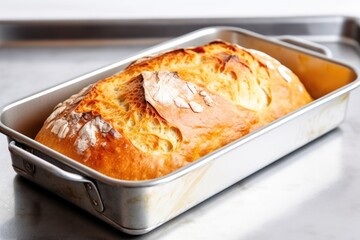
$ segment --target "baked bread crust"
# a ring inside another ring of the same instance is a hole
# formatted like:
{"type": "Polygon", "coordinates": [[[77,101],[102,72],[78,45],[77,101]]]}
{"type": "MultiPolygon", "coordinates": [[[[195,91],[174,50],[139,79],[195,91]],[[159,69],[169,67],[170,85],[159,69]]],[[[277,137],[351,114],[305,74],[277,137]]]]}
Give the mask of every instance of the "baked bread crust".
{"type": "Polygon", "coordinates": [[[203,46],[176,50],[138,60],[119,73],[89,86],[55,107],[53,112],[45,122],[35,139],[45,145],[110,177],[127,180],[146,180],[166,175],[207,154],[243,136],[312,101],[310,96],[295,74],[275,59],[261,52],[220,41],[215,41],[203,46]]]}

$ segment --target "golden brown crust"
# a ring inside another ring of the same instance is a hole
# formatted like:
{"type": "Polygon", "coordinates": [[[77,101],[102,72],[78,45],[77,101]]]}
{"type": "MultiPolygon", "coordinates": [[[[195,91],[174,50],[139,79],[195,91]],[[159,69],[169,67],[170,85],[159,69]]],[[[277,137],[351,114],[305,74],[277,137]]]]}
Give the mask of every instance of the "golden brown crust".
{"type": "Polygon", "coordinates": [[[110,177],[129,180],[144,180],[163,176],[252,131],[304,105],[312,100],[300,81],[291,71],[274,59],[261,52],[218,41],[200,47],[176,50],[135,62],[128,66],[124,71],[102,80],[57,106],[36,137],[36,140],[110,177]]]}

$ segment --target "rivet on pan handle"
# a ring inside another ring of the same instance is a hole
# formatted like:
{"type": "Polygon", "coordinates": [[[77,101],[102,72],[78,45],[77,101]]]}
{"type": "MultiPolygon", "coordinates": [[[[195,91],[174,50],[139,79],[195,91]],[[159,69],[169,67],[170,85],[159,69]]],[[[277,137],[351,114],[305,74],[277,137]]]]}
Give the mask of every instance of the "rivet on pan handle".
{"type": "Polygon", "coordinates": [[[276,37],[276,39],[305,49],[322,54],[330,58],[332,57],[332,53],[330,49],[325,46],[322,45],[314,42],[303,39],[298,37],[283,35],[284,36],[280,36],[276,37]]]}
{"type": "Polygon", "coordinates": [[[33,166],[34,172],[36,167],[38,167],[58,177],[68,181],[74,182],[83,183],[85,188],[89,195],[91,202],[92,206],[99,212],[103,212],[104,208],[99,192],[95,184],[91,181],[80,175],[73,173],[68,172],[40,158],[17,146],[13,140],[9,144],[9,151],[18,156],[23,158],[27,163],[33,166]]]}

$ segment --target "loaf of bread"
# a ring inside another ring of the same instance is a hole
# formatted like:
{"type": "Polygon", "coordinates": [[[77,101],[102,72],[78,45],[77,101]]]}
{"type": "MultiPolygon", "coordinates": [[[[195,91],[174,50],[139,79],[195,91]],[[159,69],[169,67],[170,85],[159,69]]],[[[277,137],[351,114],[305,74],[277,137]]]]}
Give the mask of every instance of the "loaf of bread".
{"type": "Polygon", "coordinates": [[[259,51],[220,41],[215,41],[203,46],[170,51],[159,55],[143,58],[131,64],[123,71],[91,85],[56,106],[53,112],[47,119],[35,139],[39,142],[110,177],[127,180],[146,180],[166,175],[239,138],[312,101],[311,97],[294,73],[275,59],[259,51]]]}

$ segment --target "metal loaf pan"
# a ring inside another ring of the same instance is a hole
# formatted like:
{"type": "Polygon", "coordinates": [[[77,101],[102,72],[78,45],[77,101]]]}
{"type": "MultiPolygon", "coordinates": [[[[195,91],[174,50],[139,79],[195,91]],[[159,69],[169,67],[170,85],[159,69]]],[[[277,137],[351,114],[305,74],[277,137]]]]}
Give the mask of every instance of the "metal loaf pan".
{"type": "MultiPolygon", "coordinates": [[[[309,50],[275,39],[271,39],[242,29],[230,27],[210,27],[193,32],[151,48],[131,57],[41,92],[9,105],[3,109],[1,115],[0,130],[7,135],[14,169],[17,173],[46,188],[128,234],[142,234],[148,232],[226,188],[287,154],[335,128],[342,122],[345,116],[349,92],[359,85],[356,70],[352,67],[331,59],[315,51],[327,53],[321,47],[313,46],[309,50]],[[89,84],[120,71],[133,61],[144,56],[179,48],[201,45],[217,39],[223,40],[262,51],[274,57],[291,69],[298,75],[309,92],[317,100],[268,125],[209,154],[179,170],[161,178],[145,181],[123,181],[107,177],[34,141],[33,138],[55,105],[89,84]]],[[[306,42],[296,45],[307,46],[306,42]]]]}

